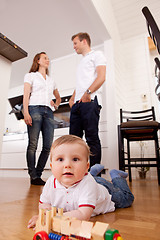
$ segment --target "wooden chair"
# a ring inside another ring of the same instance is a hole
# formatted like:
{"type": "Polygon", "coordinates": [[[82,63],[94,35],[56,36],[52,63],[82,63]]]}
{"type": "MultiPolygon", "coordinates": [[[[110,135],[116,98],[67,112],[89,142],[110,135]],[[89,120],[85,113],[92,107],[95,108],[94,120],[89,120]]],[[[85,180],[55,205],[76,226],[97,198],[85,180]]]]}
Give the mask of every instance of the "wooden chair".
{"type": "Polygon", "coordinates": [[[123,170],[124,172],[127,168],[128,170],[129,175],[129,179],[130,183],[132,181],[131,168],[134,167],[156,167],[157,169],[158,179],[158,183],[160,186],[160,158],[159,151],[158,134],[159,126],[160,124],[155,120],[155,116],[154,107],[151,107],[153,108],[147,110],[141,111],[125,111],[121,109],[120,110],[120,125],[118,125],[118,132],[119,154],[119,169],[123,170]],[[130,142],[137,141],[152,141],[150,140],[154,141],[155,147],[155,157],[153,158],[131,158],[130,149],[130,142]],[[124,144],[124,139],[126,139],[127,143],[127,150],[125,153],[124,144]]]}

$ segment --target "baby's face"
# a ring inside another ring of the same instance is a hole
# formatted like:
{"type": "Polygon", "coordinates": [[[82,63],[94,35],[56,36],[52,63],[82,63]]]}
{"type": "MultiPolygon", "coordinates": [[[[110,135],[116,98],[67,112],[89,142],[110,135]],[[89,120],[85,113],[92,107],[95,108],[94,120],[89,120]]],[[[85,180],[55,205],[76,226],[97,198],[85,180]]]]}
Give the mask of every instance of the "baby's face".
{"type": "Polygon", "coordinates": [[[59,146],[58,146],[54,149],[52,149],[52,160],[50,165],[51,167],[52,172],[55,178],[64,186],[68,188],[77,182],[81,180],[88,171],[89,165],[88,160],[87,151],[84,146],[83,146],[79,144],[76,143],[72,144],[63,144],[59,146]]]}

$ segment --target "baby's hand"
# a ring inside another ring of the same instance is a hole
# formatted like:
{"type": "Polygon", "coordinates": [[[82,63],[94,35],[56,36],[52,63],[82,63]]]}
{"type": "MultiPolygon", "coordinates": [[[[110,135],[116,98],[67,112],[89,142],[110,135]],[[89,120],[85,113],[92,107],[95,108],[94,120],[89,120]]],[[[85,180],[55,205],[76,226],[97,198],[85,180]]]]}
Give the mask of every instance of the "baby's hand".
{"type": "Polygon", "coordinates": [[[28,226],[26,227],[30,228],[34,228],[35,231],[36,222],[38,219],[38,215],[33,216],[30,220],[29,219],[28,226]]]}

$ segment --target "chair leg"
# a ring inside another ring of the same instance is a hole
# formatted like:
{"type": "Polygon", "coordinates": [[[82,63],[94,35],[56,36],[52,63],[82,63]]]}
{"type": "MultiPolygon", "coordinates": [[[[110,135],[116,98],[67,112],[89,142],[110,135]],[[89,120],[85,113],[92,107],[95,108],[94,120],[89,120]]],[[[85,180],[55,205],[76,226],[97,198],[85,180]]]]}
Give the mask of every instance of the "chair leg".
{"type": "MultiPolygon", "coordinates": [[[[127,142],[127,150],[128,160],[128,164],[130,164],[130,144],[128,139],[127,142]]],[[[132,176],[131,171],[131,167],[128,167],[129,178],[129,182],[132,182],[132,176]]]]}
{"type": "Polygon", "coordinates": [[[155,142],[155,147],[156,157],[157,167],[157,171],[158,183],[160,186],[160,160],[159,147],[158,138],[156,135],[155,142]]]}
{"type": "Polygon", "coordinates": [[[121,131],[120,126],[119,124],[118,126],[118,140],[119,154],[119,169],[125,171],[124,160],[124,142],[121,131]]]}

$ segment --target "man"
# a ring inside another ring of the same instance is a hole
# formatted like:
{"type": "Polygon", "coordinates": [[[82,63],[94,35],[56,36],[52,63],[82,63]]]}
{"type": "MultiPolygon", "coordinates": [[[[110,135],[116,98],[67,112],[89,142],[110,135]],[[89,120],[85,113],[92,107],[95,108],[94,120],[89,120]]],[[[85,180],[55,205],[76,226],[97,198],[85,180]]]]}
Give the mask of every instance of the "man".
{"type": "Polygon", "coordinates": [[[101,159],[101,146],[99,137],[98,132],[98,128],[100,112],[101,107],[98,103],[97,97],[95,92],[101,87],[105,80],[106,68],[106,61],[104,55],[99,51],[95,51],[91,50],[91,43],[90,36],[86,33],[78,33],[72,37],[73,45],[75,50],[78,54],[82,54],[83,57],[79,64],[77,71],[76,89],[73,93],[72,97],[70,99],[69,104],[71,108],[70,125],[70,134],[78,136],[82,138],[83,136],[83,132],[85,132],[85,137],[88,145],[89,145],[92,155],[90,158],[90,167],[97,163],[100,163],[101,159]]]}

